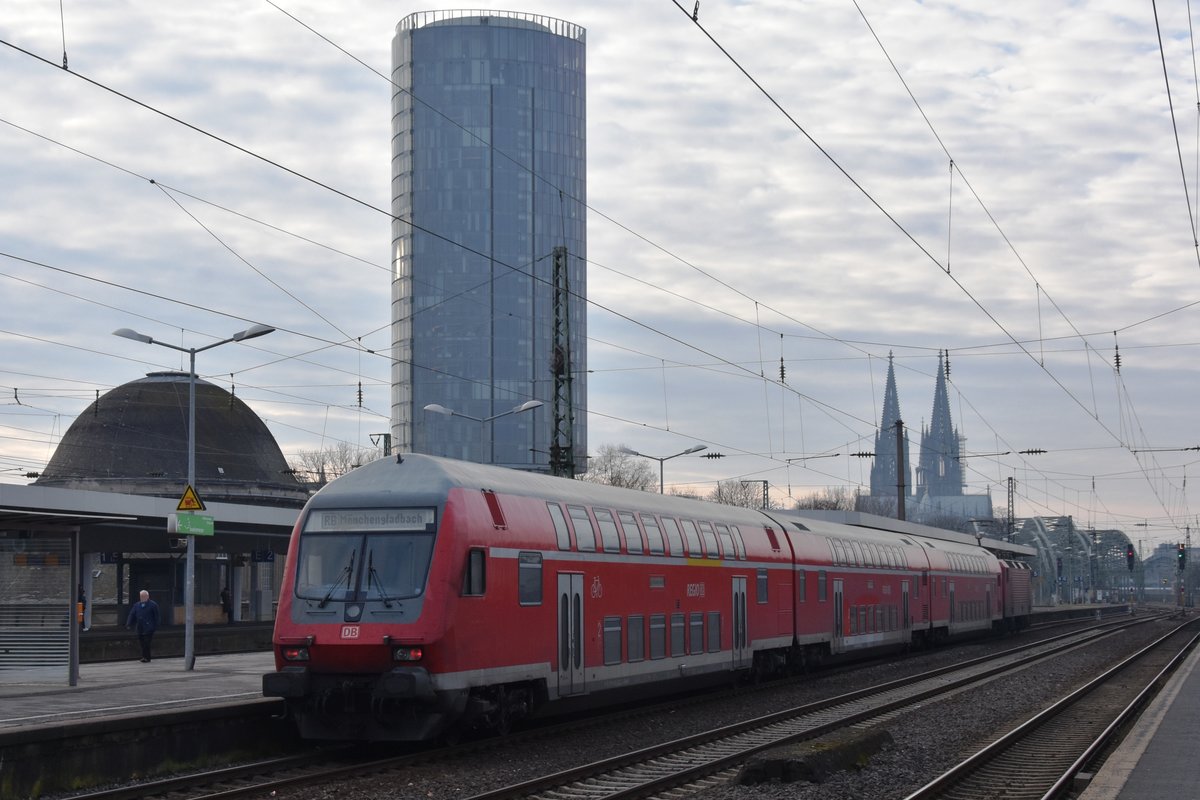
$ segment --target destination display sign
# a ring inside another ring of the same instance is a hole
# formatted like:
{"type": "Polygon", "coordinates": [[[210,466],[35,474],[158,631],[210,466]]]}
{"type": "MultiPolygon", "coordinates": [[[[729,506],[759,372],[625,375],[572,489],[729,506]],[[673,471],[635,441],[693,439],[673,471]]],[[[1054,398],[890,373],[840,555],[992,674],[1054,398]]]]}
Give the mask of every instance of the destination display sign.
{"type": "Polygon", "coordinates": [[[434,524],[436,515],[435,508],[412,508],[410,509],[318,509],[310,512],[305,524],[305,532],[376,531],[426,531],[434,524]]]}

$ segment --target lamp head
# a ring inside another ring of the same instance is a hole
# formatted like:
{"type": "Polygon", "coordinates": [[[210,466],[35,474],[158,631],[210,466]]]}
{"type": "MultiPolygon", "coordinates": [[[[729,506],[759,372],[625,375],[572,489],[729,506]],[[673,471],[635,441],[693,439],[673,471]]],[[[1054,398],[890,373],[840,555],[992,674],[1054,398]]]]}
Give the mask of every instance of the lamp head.
{"type": "Polygon", "coordinates": [[[275,331],[275,328],[262,324],[257,324],[247,329],[234,334],[232,340],[238,342],[266,335],[275,331]]]}
{"type": "Polygon", "coordinates": [[[447,416],[452,416],[456,413],[452,410],[439,404],[429,404],[423,407],[424,411],[435,413],[447,416]]]}
{"type": "Polygon", "coordinates": [[[128,328],[120,328],[112,332],[113,335],[147,344],[153,344],[154,340],[149,336],[137,332],[128,328]]]}

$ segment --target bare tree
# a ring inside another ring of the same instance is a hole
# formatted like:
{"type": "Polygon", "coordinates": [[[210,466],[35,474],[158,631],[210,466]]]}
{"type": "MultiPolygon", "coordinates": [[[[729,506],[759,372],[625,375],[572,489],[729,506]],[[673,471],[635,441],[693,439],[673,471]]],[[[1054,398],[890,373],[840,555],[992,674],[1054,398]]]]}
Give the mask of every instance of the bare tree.
{"type": "MultiPolygon", "coordinates": [[[[708,499],[715,502],[727,505],[749,508],[763,508],[763,486],[761,481],[753,481],[727,480],[718,482],[708,499]]],[[[773,503],[768,500],[768,508],[774,507],[773,503]]]]}
{"type": "Polygon", "coordinates": [[[798,498],[794,507],[798,509],[813,510],[841,510],[850,511],[855,510],[860,498],[858,494],[843,486],[827,487],[819,491],[803,497],[798,498]]]}
{"type": "Polygon", "coordinates": [[[658,480],[648,462],[621,451],[622,445],[601,445],[598,450],[598,454],[589,459],[587,472],[577,476],[578,480],[621,487],[650,491],[657,490],[658,480]]]}
{"type": "Polygon", "coordinates": [[[381,451],[374,448],[359,447],[345,441],[337,441],[317,450],[299,451],[288,463],[302,482],[318,486],[343,475],[362,464],[381,456],[381,451]]]}

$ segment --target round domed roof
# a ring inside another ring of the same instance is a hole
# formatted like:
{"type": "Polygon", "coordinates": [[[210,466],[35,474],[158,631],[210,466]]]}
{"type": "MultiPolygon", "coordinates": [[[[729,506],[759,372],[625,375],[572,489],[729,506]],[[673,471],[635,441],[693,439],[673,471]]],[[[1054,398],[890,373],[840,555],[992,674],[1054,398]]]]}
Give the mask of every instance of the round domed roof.
{"type": "MultiPolygon", "coordinates": [[[[189,374],[178,372],[156,372],[116,388],[95,400],[70,426],[36,484],[178,497],[187,483],[189,374]]],[[[240,399],[214,384],[196,378],[195,451],[196,490],[204,500],[300,505],[308,494],[292,473],[276,441],[260,418],[240,399]]]]}

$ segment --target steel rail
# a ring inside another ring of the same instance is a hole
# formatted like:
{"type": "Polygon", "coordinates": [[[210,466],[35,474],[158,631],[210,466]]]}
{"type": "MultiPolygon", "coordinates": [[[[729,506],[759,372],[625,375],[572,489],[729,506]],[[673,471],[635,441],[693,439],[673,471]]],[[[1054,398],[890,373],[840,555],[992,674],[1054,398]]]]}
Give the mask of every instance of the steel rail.
{"type": "MultiPolygon", "coordinates": [[[[951,796],[992,796],[997,789],[994,783],[990,786],[981,778],[982,785],[973,793],[963,785],[1006,753],[1032,737],[1056,718],[1074,708],[1090,695],[1147,657],[1158,652],[1169,640],[1200,620],[1191,620],[1180,625],[1155,641],[1124,659],[1084,685],[1074,690],[1055,703],[907,796],[904,800],[923,800],[951,796]]],[[[1135,699],[1123,706],[1118,719],[1110,720],[1100,735],[1086,735],[1089,743],[1064,769],[1060,760],[1058,767],[1048,761],[1039,764],[1039,770],[1032,770],[1027,760],[1013,766],[1013,770],[1006,775],[1005,796],[1051,798],[1065,789],[1079,771],[1113,736],[1123,721],[1129,719],[1142,701],[1158,689],[1164,677],[1176,668],[1183,658],[1200,640],[1199,634],[1189,639],[1179,652],[1139,690],[1135,699]],[[1030,780],[1041,780],[1049,789],[1024,788],[1012,783],[1011,772],[1018,772],[1030,780]],[[1039,779],[1032,774],[1040,770],[1043,775],[1039,779]]],[[[1064,741],[1057,735],[1052,753],[1061,752],[1064,741]]]]}

